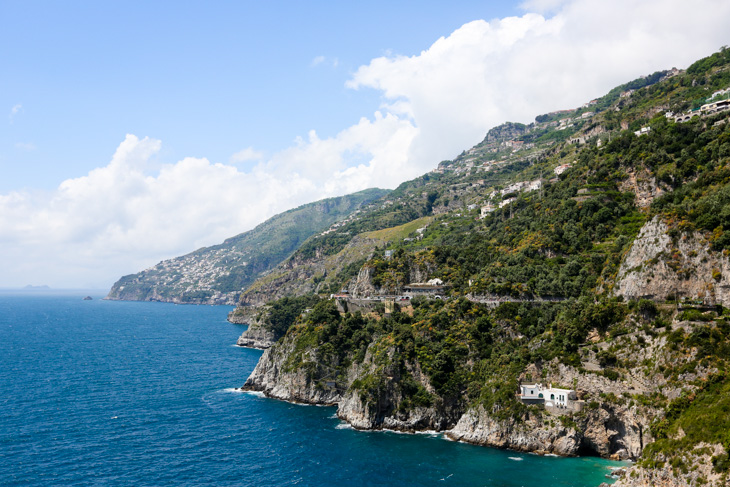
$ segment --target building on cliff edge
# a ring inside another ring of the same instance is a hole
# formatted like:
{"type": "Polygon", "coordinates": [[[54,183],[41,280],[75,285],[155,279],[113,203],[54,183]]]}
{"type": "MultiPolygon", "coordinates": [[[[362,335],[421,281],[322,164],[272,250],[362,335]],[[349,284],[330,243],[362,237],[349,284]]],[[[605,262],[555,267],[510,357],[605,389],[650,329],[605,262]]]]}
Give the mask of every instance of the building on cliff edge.
{"type": "Polygon", "coordinates": [[[544,404],[547,408],[570,409],[578,411],[582,409],[582,405],[583,401],[578,401],[577,396],[575,391],[570,389],[554,388],[551,383],[546,387],[538,383],[533,384],[520,384],[520,390],[519,397],[522,402],[526,404],[544,404]]]}

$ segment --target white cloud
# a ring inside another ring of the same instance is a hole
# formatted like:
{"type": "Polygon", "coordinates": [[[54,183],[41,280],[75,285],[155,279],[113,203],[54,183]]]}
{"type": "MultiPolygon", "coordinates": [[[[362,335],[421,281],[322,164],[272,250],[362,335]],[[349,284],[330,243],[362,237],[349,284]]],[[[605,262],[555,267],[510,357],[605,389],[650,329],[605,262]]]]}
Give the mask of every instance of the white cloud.
{"type": "MultiPolygon", "coordinates": [[[[555,13],[551,17],[530,12],[520,17],[471,21],[415,56],[385,55],[356,70],[347,85],[352,89],[371,88],[383,93],[383,105],[371,117],[364,117],[332,137],[321,138],[314,129],[268,159],[250,146],[231,156],[229,164],[214,164],[205,159],[187,158],[172,164],[154,163],[161,149],[161,141],[130,135],[120,144],[109,163],[83,176],[65,181],[50,193],[14,192],[0,196],[1,286],[31,283],[56,285],[109,284],[123,274],[137,271],[160,260],[219,242],[251,227],[276,213],[310,201],[375,186],[391,188],[434,167],[442,159],[451,158],[481,140],[488,129],[507,120],[529,122],[540,113],[577,106],[637,76],[672,67],[683,67],[729,42],[730,3],[710,0],[688,2],[677,0],[618,0],[608,3],[601,0],[530,0],[525,6],[555,13]],[[252,161],[257,164],[245,171],[234,163],[252,161]]],[[[324,56],[313,59],[312,66],[328,62],[324,56]]],[[[23,109],[19,104],[11,110],[11,116],[23,109]]]]}
{"type": "Polygon", "coordinates": [[[404,164],[412,127],[394,117],[377,115],[374,121],[363,120],[332,138],[321,139],[313,132],[294,146],[245,172],[233,165],[213,164],[206,159],[186,158],[173,164],[164,164],[152,174],[153,161],[161,149],[161,141],[128,135],[119,146],[108,164],[90,171],[86,176],[65,180],[51,193],[13,192],[0,196],[0,240],[3,250],[0,254],[0,286],[44,283],[53,286],[108,286],[121,275],[143,269],[163,259],[186,253],[202,246],[216,244],[229,237],[251,228],[266,218],[301,204],[326,197],[344,194],[376,185],[387,186],[406,177],[416,176],[404,164]],[[362,163],[353,167],[352,157],[361,157],[362,163]],[[386,137],[390,143],[380,144],[386,137]]]}
{"type": "Polygon", "coordinates": [[[430,48],[414,56],[386,56],[374,59],[368,65],[360,67],[347,84],[352,88],[373,88],[384,93],[383,110],[412,121],[418,131],[410,148],[409,161],[425,170],[441,159],[451,158],[480,140],[487,129],[505,121],[531,122],[536,115],[554,110],[574,107],[605,93],[614,86],[657,70],[684,66],[715,51],[729,40],[730,3],[711,0],[688,2],[681,0],[619,0],[612,2],[597,0],[554,1],[538,0],[526,4],[543,10],[558,9],[550,18],[535,13],[489,21],[479,20],[465,24],[450,35],[437,40],[430,48]]]}
{"type": "Polygon", "coordinates": [[[9,115],[9,120],[11,124],[14,122],[14,119],[17,114],[22,112],[23,108],[21,104],[15,104],[11,109],[9,115]]]}
{"type": "Polygon", "coordinates": [[[230,157],[229,162],[234,163],[240,163],[250,161],[259,161],[263,159],[265,155],[260,151],[256,151],[251,146],[240,151],[235,153],[230,157]]]}
{"type": "Polygon", "coordinates": [[[325,64],[329,65],[334,68],[337,68],[339,64],[339,59],[335,57],[335,58],[330,59],[322,55],[314,57],[310,63],[310,67],[315,67],[320,65],[325,64]]]}

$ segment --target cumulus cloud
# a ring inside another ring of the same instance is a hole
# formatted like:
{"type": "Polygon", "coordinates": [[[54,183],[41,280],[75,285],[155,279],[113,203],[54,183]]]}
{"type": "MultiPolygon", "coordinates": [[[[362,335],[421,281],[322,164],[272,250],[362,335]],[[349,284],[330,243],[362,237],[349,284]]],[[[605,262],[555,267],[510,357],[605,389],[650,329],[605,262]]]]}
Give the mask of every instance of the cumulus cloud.
{"type": "Polygon", "coordinates": [[[468,23],[415,56],[383,55],[358,69],[347,85],[353,89],[372,88],[382,92],[384,100],[382,109],[412,121],[418,132],[410,147],[409,159],[425,170],[441,159],[451,158],[480,140],[487,129],[505,121],[531,122],[536,115],[554,110],[574,107],[603,94],[616,85],[656,70],[685,66],[698,58],[714,52],[730,38],[726,27],[730,14],[730,3],[708,0],[689,3],[682,0],[619,0],[612,2],[597,0],[554,1],[550,0],[532,0],[524,7],[557,12],[549,17],[536,13],[488,21],[480,20],[468,23]]]}
{"type": "MultiPolygon", "coordinates": [[[[190,158],[167,164],[154,163],[162,147],[159,140],[128,135],[108,163],[81,177],[69,179],[49,193],[16,192],[0,195],[0,268],[4,269],[0,285],[31,283],[57,285],[109,284],[123,273],[135,272],[161,260],[209,245],[248,229],[276,213],[307,202],[375,186],[391,188],[434,167],[441,159],[449,159],[481,140],[489,128],[505,121],[531,122],[537,114],[580,105],[619,84],[660,69],[682,67],[728,43],[729,2],[707,0],[618,0],[608,3],[601,0],[528,0],[523,6],[530,10],[522,16],[469,22],[413,57],[388,54],[358,68],[346,85],[352,89],[375,89],[382,93],[382,106],[332,137],[321,138],[314,129],[268,159],[250,146],[232,155],[229,164],[214,164],[206,159],[190,158]],[[253,161],[245,170],[235,163],[253,161]]],[[[323,56],[313,59],[312,66],[327,62],[323,56]]],[[[19,104],[11,110],[11,117],[23,109],[19,104]]]]}
{"type": "Polygon", "coordinates": [[[314,132],[269,160],[244,172],[234,165],[213,163],[203,158],[187,158],[172,164],[165,164],[153,172],[153,161],[161,149],[161,141],[127,134],[107,165],[94,169],[84,176],[63,181],[56,190],[46,193],[18,191],[0,196],[0,240],[3,246],[0,262],[3,273],[0,286],[24,283],[43,283],[55,286],[108,286],[119,276],[145,268],[161,260],[212,244],[251,228],[268,217],[298,205],[326,197],[344,194],[377,185],[386,186],[404,177],[399,171],[407,172],[405,156],[413,127],[391,116],[378,116],[372,121],[366,119],[331,138],[321,139],[314,132]],[[389,143],[381,144],[386,135],[392,139],[389,143]],[[359,157],[362,163],[353,165],[353,159],[359,157]]]}
{"type": "Polygon", "coordinates": [[[257,151],[251,147],[249,147],[233,154],[230,158],[230,163],[239,163],[251,161],[259,161],[263,159],[264,155],[261,151],[257,151]]]}

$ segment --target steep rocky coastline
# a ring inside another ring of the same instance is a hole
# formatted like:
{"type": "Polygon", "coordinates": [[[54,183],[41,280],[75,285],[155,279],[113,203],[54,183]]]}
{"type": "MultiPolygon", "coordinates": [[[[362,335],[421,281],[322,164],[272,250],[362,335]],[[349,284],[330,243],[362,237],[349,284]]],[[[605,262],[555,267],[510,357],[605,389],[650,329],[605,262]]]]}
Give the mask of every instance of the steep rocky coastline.
{"type": "MultiPolygon", "coordinates": [[[[407,397],[403,392],[404,373],[416,380],[418,384],[433,393],[433,388],[417,363],[407,363],[402,372],[393,360],[374,359],[374,347],[369,347],[362,363],[353,362],[342,374],[334,375],[332,366],[316,361],[317,349],[303,348],[295,333],[290,333],[281,341],[265,351],[255,369],[245,383],[242,389],[263,392],[269,397],[299,403],[337,406],[337,416],[357,429],[387,429],[411,432],[427,430],[443,431],[451,439],[486,446],[529,452],[550,453],[565,456],[591,454],[614,459],[637,459],[645,445],[652,440],[648,425],[657,410],[637,405],[622,405],[601,401],[600,405],[570,420],[559,411],[530,411],[517,418],[505,418],[480,406],[465,408],[463,404],[449,403],[438,398],[429,406],[404,407],[407,397]],[[384,378],[376,395],[362,390],[359,383],[375,376],[384,378]]],[[[545,366],[532,365],[529,371],[546,371],[545,378],[566,383],[575,382],[581,396],[592,395],[596,390],[626,392],[629,388],[596,376],[583,374],[571,367],[552,363],[545,366]]],[[[396,351],[391,349],[384,356],[393,355],[396,351]]]]}
{"type": "Polygon", "coordinates": [[[229,313],[228,317],[228,321],[235,324],[246,324],[248,327],[237,340],[237,345],[243,347],[261,349],[266,349],[270,347],[276,342],[277,338],[273,332],[262,323],[260,319],[266,310],[266,307],[239,307],[229,313]]]}

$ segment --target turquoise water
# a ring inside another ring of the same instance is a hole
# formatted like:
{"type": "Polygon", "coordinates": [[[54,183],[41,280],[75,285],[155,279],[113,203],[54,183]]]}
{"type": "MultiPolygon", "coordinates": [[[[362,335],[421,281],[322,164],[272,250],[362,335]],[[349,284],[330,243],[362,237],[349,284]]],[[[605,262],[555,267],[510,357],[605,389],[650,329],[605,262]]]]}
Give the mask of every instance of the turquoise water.
{"type": "Polygon", "coordinates": [[[0,485],[172,485],[257,486],[272,485],[351,486],[598,486],[613,463],[595,458],[570,459],[536,456],[451,442],[436,434],[405,435],[394,432],[356,432],[334,417],[335,408],[295,405],[235,391],[251,372],[262,352],[232,346],[244,328],[224,320],[230,308],[108,301],[82,301],[83,295],[16,294],[0,293],[0,485]]]}

